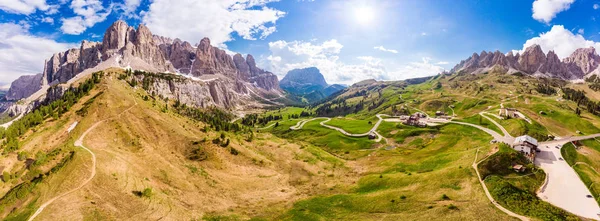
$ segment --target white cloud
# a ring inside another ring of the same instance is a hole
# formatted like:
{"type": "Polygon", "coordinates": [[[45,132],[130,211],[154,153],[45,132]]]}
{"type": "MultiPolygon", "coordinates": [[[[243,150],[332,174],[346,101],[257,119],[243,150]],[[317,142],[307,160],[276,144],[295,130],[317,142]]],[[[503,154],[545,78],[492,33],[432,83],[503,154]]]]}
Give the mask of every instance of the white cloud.
{"type": "Polygon", "coordinates": [[[446,65],[450,63],[447,61],[441,61],[436,63],[438,65],[446,65]]]}
{"type": "Polygon", "coordinates": [[[534,0],[532,8],[533,13],[532,17],[536,20],[541,22],[548,23],[557,16],[556,14],[569,9],[571,4],[576,0],[534,0]]]}
{"type": "Polygon", "coordinates": [[[0,23],[0,71],[0,81],[7,83],[15,79],[21,75],[42,73],[44,61],[52,56],[55,52],[64,51],[77,45],[60,43],[48,38],[34,36],[30,34],[27,27],[20,24],[8,23],[0,23]]]}
{"type": "Polygon", "coordinates": [[[0,0],[0,10],[2,10],[9,13],[19,14],[23,14],[28,15],[33,13],[37,10],[45,11],[51,8],[48,4],[47,6],[46,0],[0,0]]]}
{"type": "Polygon", "coordinates": [[[557,55],[560,59],[570,56],[576,49],[580,48],[595,47],[597,51],[600,47],[600,43],[588,40],[586,40],[583,36],[579,34],[575,34],[570,31],[566,29],[561,25],[554,25],[550,31],[541,34],[537,37],[527,40],[520,52],[522,53],[526,48],[532,45],[537,44],[541,46],[542,50],[546,53],[552,49],[557,55]]]}
{"type": "Polygon", "coordinates": [[[224,43],[232,40],[232,34],[235,33],[245,39],[254,40],[257,38],[263,39],[276,31],[275,22],[286,13],[266,6],[267,3],[278,1],[278,0],[185,0],[172,1],[166,0],[154,0],[150,6],[148,12],[144,12],[143,22],[156,34],[174,38],[179,38],[191,42],[198,42],[204,37],[209,37],[212,44],[219,46],[224,46],[224,43]]]}
{"type": "Polygon", "coordinates": [[[397,50],[389,49],[384,48],[386,47],[380,46],[376,46],[378,47],[374,47],[374,49],[386,52],[388,52],[396,54],[399,52],[397,50]]]}
{"type": "Polygon", "coordinates": [[[101,1],[97,0],[72,0],[70,7],[77,16],[69,18],[65,18],[61,19],[63,24],[61,27],[62,32],[66,34],[77,35],[81,34],[88,28],[93,26],[97,23],[104,21],[111,12],[112,6],[108,8],[104,8],[101,1]]]}
{"type": "Polygon", "coordinates": [[[421,36],[427,36],[429,34],[425,32],[423,32],[422,31],[421,36]]]}
{"type": "Polygon", "coordinates": [[[598,4],[594,4],[593,7],[594,10],[596,10],[600,8],[600,5],[598,4]]]}
{"type": "Polygon", "coordinates": [[[138,13],[136,13],[138,8],[140,5],[142,0],[124,0],[124,2],[122,3],[118,3],[115,7],[122,12],[124,16],[130,18],[134,18],[139,19],[138,13]]]}
{"type": "Polygon", "coordinates": [[[359,81],[368,79],[385,80],[396,80],[433,75],[443,71],[443,68],[430,63],[430,58],[424,58],[423,62],[412,62],[400,68],[389,71],[382,59],[369,56],[362,56],[356,57],[356,63],[350,64],[340,61],[339,55],[344,46],[334,39],[320,43],[295,41],[289,42],[283,41],[269,42],[270,54],[265,60],[262,66],[278,75],[280,79],[290,70],[298,68],[315,67],[319,68],[321,72],[329,83],[334,83],[351,84],[359,81]]]}
{"type": "Polygon", "coordinates": [[[54,19],[50,17],[45,17],[41,20],[43,23],[54,24],[54,19]]]}
{"type": "Polygon", "coordinates": [[[585,34],[584,33],[584,29],[582,28],[578,29],[578,32],[577,33],[581,35],[585,34]]]}
{"type": "Polygon", "coordinates": [[[391,79],[404,79],[424,77],[431,76],[442,72],[446,69],[435,64],[430,63],[432,59],[428,57],[423,57],[421,62],[411,62],[403,67],[391,72],[388,74],[391,79]]]}

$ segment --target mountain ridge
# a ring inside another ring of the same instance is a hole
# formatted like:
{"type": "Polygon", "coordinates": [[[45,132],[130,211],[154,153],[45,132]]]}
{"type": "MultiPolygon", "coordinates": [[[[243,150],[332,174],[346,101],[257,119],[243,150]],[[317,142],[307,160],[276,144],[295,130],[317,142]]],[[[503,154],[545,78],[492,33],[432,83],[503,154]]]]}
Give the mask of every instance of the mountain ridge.
{"type": "Polygon", "coordinates": [[[9,108],[10,114],[14,116],[32,109],[35,105],[47,99],[45,91],[56,85],[66,84],[83,75],[113,67],[127,69],[186,76],[191,80],[182,82],[156,81],[152,86],[159,91],[169,91],[172,97],[178,98],[182,97],[190,105],[205,107],[210,106],[216,106],[228,109],[238,109],[244,106],[260,106],[261,100],[268,100],[264,97],[282,97],[282,92],[276,75],[257,67],[253,55],[247,55],[245,59],[239,54],[231,56],[223,50],[213,46],[208,38],[202,38],[197,47],[192,47],[190,43],[155,35],[145,26],[141,23],[137,29],[120,20],[115,22],[106,30],[102,42],[82,41],[80,47],[57,53],[45,61],[42,76],[38,84],[32,84],[26,87],[21,87],[17,84],[11,88],[15,95],[10,98],[14,101],[27,98],[25,104],[18,107],[9,108]]]}
{"type": "Polygon", "coordinates": [[[600,57],[596,52],[595,48],[591,47],[587,48],[580,48],[576,50],[568,57],[561,60],[552,49],[547,53],[543,52],[540,45],[535,44],[526,48],[524,52],[513,54],[512,51],[505,54],[498,51],[492,52],[483,51],[480,53],[475,53],[465,60],[463,60],[450,70],[450,73],[464,72],[469,73],[481,73],[486,72],[492,69],[501,69],[509,73],[513,73],[520,72],[531,76],[557,78],[565,80],[581,80],[592,75],[600,73],[599,65],[600,61],[600,57]]]}

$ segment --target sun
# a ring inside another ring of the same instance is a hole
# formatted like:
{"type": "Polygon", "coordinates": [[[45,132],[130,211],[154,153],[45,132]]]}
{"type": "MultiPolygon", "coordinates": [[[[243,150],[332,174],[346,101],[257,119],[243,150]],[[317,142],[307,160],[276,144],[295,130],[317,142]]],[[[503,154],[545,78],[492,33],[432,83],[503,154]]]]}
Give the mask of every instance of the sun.
{"type": "Polygon", "coordinates": [[[354,9],[355,19],[356,19],[358,23],[365,24],[369,24],[373,20],[375,16],[375,12],[374,11],[371,7],[365,6],[361,6],[354,9]]]}

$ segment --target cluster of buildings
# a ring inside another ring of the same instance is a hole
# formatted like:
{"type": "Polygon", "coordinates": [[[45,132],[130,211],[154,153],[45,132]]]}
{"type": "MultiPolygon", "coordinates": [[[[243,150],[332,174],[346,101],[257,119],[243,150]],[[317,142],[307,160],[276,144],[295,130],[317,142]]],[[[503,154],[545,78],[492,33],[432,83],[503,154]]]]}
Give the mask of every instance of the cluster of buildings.
{"type": "Polygon", "coordinates": [[[426,127],[427,125],[426,123],[427,117],[425,114],[418,112],[417,113],[407,116],[401,117],[401,119],[405,125],[421,127],[426,127]]]}
{"type": "Polygon", "coordinates": [[[506,108],[502,107],[499,112],[499,116],[506,118],[519,118],[518,110],[514,108],[506,108]]]}

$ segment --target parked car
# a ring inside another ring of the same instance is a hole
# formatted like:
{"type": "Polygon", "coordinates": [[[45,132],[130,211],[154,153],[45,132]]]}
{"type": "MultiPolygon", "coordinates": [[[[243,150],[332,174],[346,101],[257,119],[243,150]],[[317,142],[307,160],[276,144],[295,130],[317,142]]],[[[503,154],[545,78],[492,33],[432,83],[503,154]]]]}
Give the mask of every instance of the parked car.
{"type": "Polygon", "coordinates": [[[564,160],[561,156],[559,159],[559,160],[563,161],[564,160]]]}
{"type": "Polygon", "coordinates": [[[586,195],[587,198],[593,198],[593,196],[591,195],[586,195]]]}

